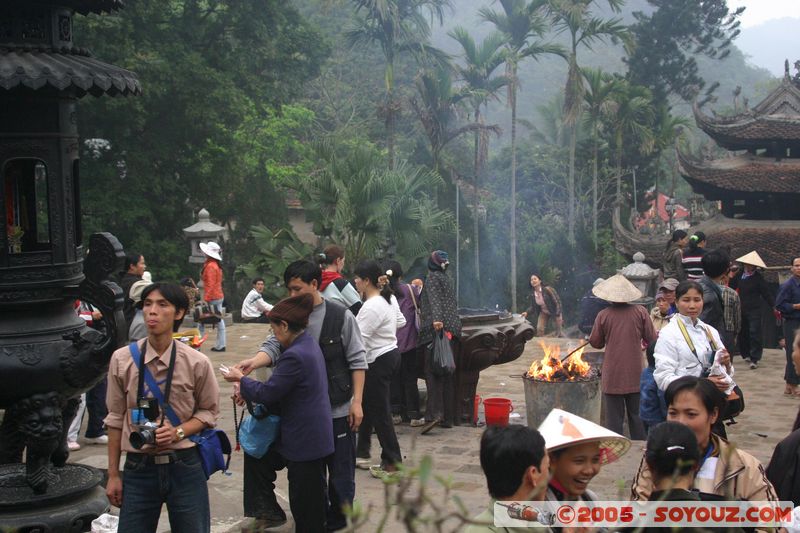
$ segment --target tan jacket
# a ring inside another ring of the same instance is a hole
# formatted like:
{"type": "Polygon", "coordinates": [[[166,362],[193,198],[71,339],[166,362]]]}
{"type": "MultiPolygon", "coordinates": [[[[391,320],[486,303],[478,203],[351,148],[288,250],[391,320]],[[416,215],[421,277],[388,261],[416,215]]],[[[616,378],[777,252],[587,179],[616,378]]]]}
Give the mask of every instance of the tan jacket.
{"type": "Polygon", "coordinates": [[[657,306],[650,311],[650,317],[656,332],[660,332],[669,322],[672,316],[672,315],[667,316],[663,316],[657,306]]]}
{"type": "MultiPolygon", "coordinates": [[[[713,494],[733,500],[762,501],[772,501],[777,502],[778,498],[772,485],[767,478],[764,469],[758,460],[747,452],[737,449],[725,440],[715,435],[711,435],[719,451],[718,461],[713,481],[713,494]]],[[[633,480],[631,499],[635,501],[647,501],[653,489],[651,475],[643,457],[638,471],[633,480]]]]}

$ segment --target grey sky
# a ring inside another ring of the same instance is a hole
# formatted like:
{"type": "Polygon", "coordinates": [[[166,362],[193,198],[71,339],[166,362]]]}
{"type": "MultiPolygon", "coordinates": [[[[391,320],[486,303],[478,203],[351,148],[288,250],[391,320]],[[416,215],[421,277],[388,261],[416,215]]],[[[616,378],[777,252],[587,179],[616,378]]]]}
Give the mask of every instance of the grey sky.
{"type": "Polygon", "coordinates": [[[743,28],[759,25],[767,20],[787,17],[800,18],[800,1],[796,0],[728,0],[729,9],[734,9],[740,6],[746,6],[746,10],[741,18],[743,28]]]}

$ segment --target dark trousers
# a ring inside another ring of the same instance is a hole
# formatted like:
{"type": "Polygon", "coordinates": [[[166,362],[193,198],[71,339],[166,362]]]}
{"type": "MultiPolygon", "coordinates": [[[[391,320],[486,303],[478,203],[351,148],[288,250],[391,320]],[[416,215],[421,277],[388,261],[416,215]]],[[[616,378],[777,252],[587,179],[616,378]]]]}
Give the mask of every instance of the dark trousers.
{"type": "Polygon", "coordinates": [[[287,461],[290,506],[295,523],[295,533],[324,533],[326,529],[325,458],[321,458],[316,460],[299,462],[287,461]]]}
{"type": "MultiPolygon", "coordinates": [[[[432,421],[437,419],[442,423],[446,425],[453,425],[454,421],[454,378],[453,374],[449,374],[442,376],[433,375],[430,366],[432,355],[432,345],[424,345],[425,378],[427,393],[425,416],[425,421],[432,421]]],[[[451,341],[451,348],[453,345],[453,341],[451,341]]]]}
{"type": "Polygon", "coordinates": [[[327,527],[329,531],[333,531],[345,528],[347,524],[343,509],[346,504],[352,506],[355,493],[355,475],[356,435],[350,429],[347,417],[333,418],[334,444],[335,448],[334,453],[326,458],[326,465],[328,473],[328,492],[327,527]]]}
{"type": "Polygon", "coordinates": [[[274,490],[277,477],[277,471],[286,467],[286,461],[273,447],[261,458],[256,458],[244,452],[243,487],[243,498],[244,516],[258,519],[277,520],[286,520],[285,513],[277,501],[274,490]]]}
{"type": "Polygon", "coordinates": [[[783,326],[785,343],[786,363],[784,378],[785,382],[792,385],[796,385],[800,384],[800,378],[796,372],[792,359],[792,355],[795,336],[796,331],[800,328],[800,320],[794,319],[784,319],[783,326]]]}
{"type": "Polygon", "coordinates": [[[392,421],[390,399],[390,384],[393,372],[399,364],[400,356],[399,351],[395,349],[378,357],[374,362],[370,364],[366,376],[363,394],[363,402],[364,418],[358,430],[357,457],[370,457],[371,435],[373,427],[377,436],[382,449],[381,454],[381,465],[385,467],[403,462],[399,445],[392,421]]]}
{"type": "Polygon", "coordinates": [[[103,380],[98,383],[86,393],[86,408],[89,415],[85,437],[90,438],[94,438],[99,437],[105,434],[104,425],[104,419],[107,414],[106,400],[107,378],[103,378],[103,380]]]}
{"type": "Polygon", "coordinates": [[[297,532],[322,532],[326,530],[325,458],[312,461],[296,462],[288,461],[272,447],[263,458],[256,458],[245,454],[243,490],[244,516],[260,519],[286,519],[285,513],[277,501],[274,491],[277,471],[287,467],[289,486],[289,500],[297,532]]]}
{"type": "Polygon", "coordinates": [[[415,348],[400,354],[400,365],[393,375],[391,384],[392,414],[401,416],[403,421],[407,422],[412,419],[418,419],[420,416],[420,399],[419,390],[417,384],[417,349],[415,348]]]}
{"type": "Polygon", "coordinates": [[[643,424],[639,416],[640,393],[620,394],[609,394],[603,393],[603,397],[605,416],[605,427],[610,430],[622,435],[625,416],[627,411],[629,431],[632,440],[644,440],[646,436],[643,424]]]}
{"type": "Polygon", "coordinates": [[[741,329],[738,338],[739,349],[742,357],[747,358],[754,362],[760,361],[763,353],[762,316],[761,309],[746,312],[742,314],[742,320],[741,329]]]}
{"type": "Polygon", "coordinates": [[[176,458],[172,463],[160,465],[153,463],[151,458],[144,454],[127,453],[123,476],[123,498],[118,529],[118,533],[151,533],[157,530],[162,505],[166,503],[171,531],[175,533],[201,533],[210,531],[210,509],[206,477],[202,468],[199,454],[195,448],[175,452],[176,458]]]}

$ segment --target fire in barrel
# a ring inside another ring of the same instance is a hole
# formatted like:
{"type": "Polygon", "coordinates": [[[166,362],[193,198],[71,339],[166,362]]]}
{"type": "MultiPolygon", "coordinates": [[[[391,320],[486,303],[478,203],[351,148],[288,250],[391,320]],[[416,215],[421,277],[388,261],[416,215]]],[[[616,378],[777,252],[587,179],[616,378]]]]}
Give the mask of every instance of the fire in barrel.
{"type": "Polygon", "coordinates": [[[550,345],[540,342],[544,355],[541,360],[534,361],[523,378],[525,392],[527,423],[529,427],[538,427],[553,408],[563,409],[600,424],[601,408],[600,377],[597,368],[583,358],[584,347],[580,348],[562,362],[561,346],[557,345],[550,345]]]}

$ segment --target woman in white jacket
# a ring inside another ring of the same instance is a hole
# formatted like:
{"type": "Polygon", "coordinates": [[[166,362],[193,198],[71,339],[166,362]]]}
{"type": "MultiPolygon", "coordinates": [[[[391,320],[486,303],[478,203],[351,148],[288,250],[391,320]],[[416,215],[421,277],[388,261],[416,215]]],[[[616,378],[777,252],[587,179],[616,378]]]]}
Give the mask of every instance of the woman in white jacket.
{"type": "Polygon", "coordinates": [[[654,378],[660,390],[665,391],[671,382],[682,376],[706,377],[724,392],[729,386],[721,376],[708,375],[715,358],[715,353],[720,352],[718,362],[724,367],[728,375],[732,377],[734,372],[728,351],[723,344],[716,329],[698,319],[703,307],[703,289],[696,281],[685,281],[680,283],[676,289],[676,303],[679,311],[672,320],[661,330],[654,350],[655,360],[654,378]]]}

